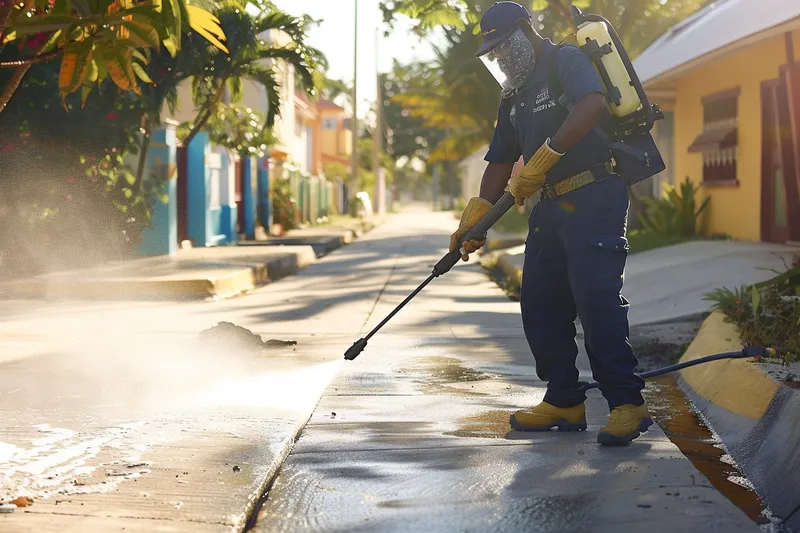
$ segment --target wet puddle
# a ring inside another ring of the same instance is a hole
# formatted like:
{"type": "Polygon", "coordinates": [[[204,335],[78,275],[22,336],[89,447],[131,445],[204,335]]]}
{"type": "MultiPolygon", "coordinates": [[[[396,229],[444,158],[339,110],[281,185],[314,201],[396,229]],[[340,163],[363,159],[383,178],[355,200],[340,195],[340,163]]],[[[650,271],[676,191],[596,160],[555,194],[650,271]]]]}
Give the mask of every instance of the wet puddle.
{"type": "Polygon", "coordinates": [[[674,376],[668,375],[649,382],[644,394],[652,416],[668,437],[717,490],[743,511],[753,521],[762,525],[770,524],[769,512],[765,505],[719,441],[693,409],[689,401],[680,389],[674,376]]]}
{"type": "Polygon", "coordinates": [[[415,358],[410,365],[397,371],[398,374],[414,376],[419,376],[419,382],[421,386],[421,391],[427,394],[443,394],[448,393],[478,395],[485,395],[485,394],[451,385],[482,381],[496,377],[492,374],[481,372],[465,366],[462,361],[456,358],[437,356],[415,358]]]}
{"type": "Polygon", "coordinates": [[[458,422],[460,426],[457,430],[450,432],[445,432],[444,435],[461,437],[476,438],[486,438],[505,439],[510,430],[509,423],[509,410],[490,410],[476,415],[459,419],[458,422]]]}

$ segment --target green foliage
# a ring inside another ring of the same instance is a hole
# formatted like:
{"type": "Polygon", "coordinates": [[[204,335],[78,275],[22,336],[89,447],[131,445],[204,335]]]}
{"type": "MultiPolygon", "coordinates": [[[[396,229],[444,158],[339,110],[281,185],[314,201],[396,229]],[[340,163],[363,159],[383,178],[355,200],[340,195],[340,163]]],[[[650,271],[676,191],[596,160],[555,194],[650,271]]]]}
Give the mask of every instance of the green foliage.
{"type": "Polygon", "coordinates": [[[416,88],[420,79],[424,77],[429,67],[420,63],[413,63],[409,65],[402,65],[395,61],[391,72],[382,75],[383,87],[383,115],[384,137],[388,153],[396,160],[403,158],[427,160],[433,148],[441,141],[445,133],[442,129],[430,127],[426,124],[425,117],[412,114],[410,109],[395,99],[398,95],[405,94],[416,88]]]}
{"type": "Polygon", "coordinates": [[[34,54],[61,52],[59,87],[62,97],[80,90],[84,101],[94,87],[109,79],[122,91],[132,91],[140,95],[139,80],[152,84],[143,67],[149,60],[150,50],[158,50],[162,44],[173,56],[180,50],[182,30],[189,26],[223,51],[228,52],[221,40],[226,39],[215,17],[200,7],[186,4],[184,0],[175,0],[140,4],[131,0],[101,0],[90,2],[74,0],[36,0],[22,2],[11,11],[5,42],[18,42],[21,46],[33,42],[34,54]]]}
{"type": "MultiPolygon", "coordinates": [[[[399,157],[413,155],[427,161],[454,161],[472,153],[490,139],[495,123],[500,91],[498,85],[474,56],[481,43],[478,24],[482,13],[493,4],[494,0],[382,0],[381,5],[385,21],[391,26],[403,17],[409,17],[415,22],[414,31],[418,36],[444,38],[445,45],[438,51],[437,62],[409,66],[402,71],[396,67],[387,80],[387,101],[383,103],[388,125],[393,132],[392,153],[399,157]]],[[[575,32],[570,13],[571,4],[605,17],[614,25],[633,58],[670,27],[681,21],[709,2],[709,0],[592,0],[535,0],[527,3],[534,9],[534,26],[542,35],[558,42],[575,32]]]]}
{"type": "Polygon", "coordinates": [[[710,197],[706,198],[698,208],[696,197],[699,187],[695,187],[688,177],[680,186],[680,192],[673,187],[667,187],[665,197],[656,199],[647,197],[641,198],[645,208],[644,214],[639,212],[638,216],[644,227],[660,235],[670,235],[693,236],[697,235],[697,222],[699,217],[709,204],[710,197]]]}
{"type": "Polygon", "coordinates": [[[323,163],[323,175],[329,180],[333,180],[340,179],[346,182],[350,177],[350,173],[348,167],[341,163],[336,162],[323,163]]]}
{"type": "Polygon", "coordinates": [[[800,297],[800,254],[794,257],[791,266],[787,265],[787,270],[783,272],[776,272],[776,276],[764,282],[755,285],[759,290],[769,288],[775,288],[782,296],[795,296],[800,297]]]}
{"type": "MultiPolygon", "coordinates": [[[[575,31],[571,18],[570,6],[574,5],[589,13],[602,15],[610,21],[620,35],[628,51],[634,58],[670,27],[679,23],[713,0],[614,0],[532,0],[528,2],[518,1],[533,10],[536,27],[543,35],[559,41],[575,31]]],[[[481,13],[492,4],[479,0],[382,0],[381,5],[385,21],[391,25],[401,16],[411,17],[415,21],[414,32],[425,37],[442,28],[455,31],[467,31],[476,34],[481,13]]]]}
{"type": "MultiPolygon", "coordinates": [[[[437,59],[431,62],[404,67],[395,67],[390,80],[394,85],[391,89],[390,101],[398,106],[401,119],[395,123],[391,121],[397,115],[387,114],[387,121],[394,133],[393,146],[418,144],[422,147],[414,154],[432,162],[456,161],[472,153],[490,139],[494,128],[501,93],[494,79],[475,57],[475,52],[480,46],[481,38],[470,31],[462,31],[445,27],[442,31],[446,47],[437,51],[437,59]],[[411,123],[407,118],[417,119],[411,123]]],[[[471,7],[483,9],[492,3],[487,0],[476,0],[471,2],[471,7]]]]}
{"type": "Polygon", "coordinates": [[[218,145],[223,146],[243,156],[252,155],[263,157],[266,153],[268,146],[274,144],[275,140],[271,130],[263,127],[264,120],[263,115],[249,108],[243,108],[237,105],[221,105],[218,111],[209,121],[205,129],[209,132],[209,137],[212,142],[218,145]]]}
{"type": "Polygon", "coordinates": [[[477,20],[475,11],[469,11],[469,2],[463,1],[441,0],[390,0],[381,2],[380,6],[386,23],[392,24],[398,14],[415,20],[414,32],[419,35],[423,35],[441,26],[451,27],[460,31],[466,30],[468,22],[474,24],[477,20]]]}
{"type": "Polygon", "coordinates": [[[291,181],[287,179],[279,179],[274,181],[272,193],[273,223],[280,224],[283,230],[289,230],[297,227],[295,220],[296,200],[292,195],[291,181]]]}
{"type": "Polygon", "coordinates": [[[771,347],[776,350],[781,360],[786,364],[800,360],[800,337],[797,333],[800,329],[800,255],[794,259],[794,264],[784,272],[764,282],[749,286],[745,285],[734,289],[718,288],[706,294],[705,299],[713,303],[712,307],[723,312],[727,321],[736,325],[746,345],[771,347]]]}
{"type": "Polygon", "coordinates": [[[226,35],[229,54],[207,47],[202,55],[186,62],[182,72],[185,77],[192,77],[193,100],[200,111],[185,142],[189,143],[196,133],[204,129],[208,121],[217,113],[227,88],[234,104],[241,100],[243,80],[251,81],[264,88],[267,98],[267,107],[262,128],[270,128],[280,112],[280,93],[277,74],[274,68],[275,61],[285,61],[293,66],[303,88],[310,94],[316,94],[316,85],[312,72],[327,65],[323,53],[305,44],[307,21],[278,11],[265,11],[253,15],[241,9],[235,4],[225,4],[215,12],[226,35]],[[283,31],[290,37],[291,43],[285,46],[274,46],[260,38],[265,31],[283,31]]]}
{"type": "Polygon", "coordinates": [[[751,295],[750,287],[746,285],[732,289],[725,287],[715,289],[705,294],[704,300],[712,302],[712,309],[721,311],[727,314],[732,313],[734,309],[747,304],[751,295]]]}
{"type": "MultiPolygon", "coordinates": [[[[31,274],[51,269],[76,267],[99,261],[126,258],[138,242],[142,232],[149,224],[151,207],[150,193],[159,193],[159,184],[150,180],[138,184],[124,160],[125,155],[136,156],[140,149],[138,135],[145,104],[132,93],[118,94],[111,79],[101,83],[101,91],[90,94],[82,108],[80,94],[69,94],[64,108],[58,86],[59,59],[49,62],[33,66],[0,119],[0,251],[7,259],[3,266],[4,275],[12,272],[31,274]]],[[[0,84],[5,82],[10,71],[3,68],[0,72],[0,84]]],[[[3,57],[13,57],[12,50],[5,49],[3,57]]]]}

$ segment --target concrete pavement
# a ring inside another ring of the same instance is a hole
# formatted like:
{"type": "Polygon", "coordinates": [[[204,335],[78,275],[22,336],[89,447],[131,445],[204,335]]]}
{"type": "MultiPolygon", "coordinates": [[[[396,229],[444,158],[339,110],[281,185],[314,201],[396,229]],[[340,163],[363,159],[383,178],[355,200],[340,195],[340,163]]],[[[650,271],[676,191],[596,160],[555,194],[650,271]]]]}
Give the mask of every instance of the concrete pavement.
{"type": "MultiPolygon", "coordinates": [[[[628,448],[601,448],[596,442],[596,433],[607,417],[607,406],[595,390],[588,401],[589,431],[576,434],[524,434],[509,432],[508,415],[514,409],[541,401],[545,386],[535,378],[532,360],[521,330],[519,310],[472,261],[436,280],[374,338],[359,358],[346,364],[325,392],[262,505],[254,530],[260,533],[286,532],[425,531],[561,532],[568,531],[758,531],[758,527],[716,489],[656,427],[628,448]]],[[[405,225],[405,236],[397,238],[399,256],[373,311],[366,315],[350,313],[340,326],[360,322],[363,335],[423,280],[444,250],[453,221],[449,214],[418,214],[395,217],[393,224],[405,225]]],[[[344,279],[370,279],[369,263],[354,261],[340,272],[344,279]]],[[[590,377],[584,355],[578,360],[584,378],[590,377]]]]}
{"type": "Polygon", "coordinates": [[[215,532],[240,531],[313,410],[311,420],[283,466],[259,513],[253,531],[638,531],[757,530],[753,523],[704,478],[657,427],[628,449],[600,449],[594,438],[608,411],[595,391],[588,404],[590,429],[585,434],[508,434],[508,412],[541,400],[544,385],[536,379],[520,326],[519,310],[472,261],[436,280],[374,338],[356,362],[342,363],[343,350],[378,322],[425,278],[444,250],[453,221],[448,213],[408,212],[294,275],[242,297],[222,301],[163,304],[141,302],[72,304],[6,300],[0,312],[0,454],[0,486],[5,497],[28,493],[36,497],[35,505],[0,517],[0,532],[170,531],[215,532]],[[197,333],[224,320],[253,329],[266,339],[297,340],[297,346],[258,353],[200,343],[197,333]]]}
{"type": "Polygon", "coordinates": [[[0,312],[0,498],[9,499],[25,493],[35,498],[34,506],[0,516],[0,532],[170,531],[203,532],[241,531],[255,503],[290,448],[328,382],[341,365],[341,356],[372,310],[406,242],[398,238],[407,235],[401,225],[378,228],[355,243],[290,277],[239,298],[215,302],[156,303],[152,302],[66,302],[35,300],[4,300],[0,312]],[[252,328],[265,339],[296,340],[298,345],[259,353],[201,342],[197,334],[223,320],[252,328]]]}

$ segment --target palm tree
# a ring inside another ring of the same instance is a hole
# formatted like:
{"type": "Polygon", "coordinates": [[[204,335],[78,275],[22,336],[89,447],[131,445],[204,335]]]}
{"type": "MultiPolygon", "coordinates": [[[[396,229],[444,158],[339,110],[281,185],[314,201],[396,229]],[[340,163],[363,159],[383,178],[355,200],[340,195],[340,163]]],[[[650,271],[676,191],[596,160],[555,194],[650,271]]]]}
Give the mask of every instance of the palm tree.
{"type": "Polygon", "coordinates": [[[444,27],[443,32],[447,41],[446,50],[437,50],[437,61],[422,67],[422,71],[404,92],[394,96],[393,100],[406,108],[412,116],[424,117],[426,126],[446,132],[444,138],[437,143],[430,155],[429,161],[453,161],[464,157],[486,142],[492,136],[499,100],[499,90],[495,81],[474,55],[479,45],[480,37],[470,32],[444,27]]]}
{"type": "Polygon", "coordinates": [[[152,130],[162,123],[161,114],[165,101],[173,114],[178,106],[178,87],[191,79],[195,103],[199,111],[183,144],[187,145],[208,123],[217,114],[227,87],[235,101],[241,96],[242,80],[253,80],[266,89],[269,105],[263,127],[273,126],[280,103],[276,74],[267,60],[284,59],[294,65],[304,84],[311,88],[311,69],[326,65],[321,52],[305,46],[305,21],[278,11],[269,3],[256,15],[251,15],[230,3],[219,8],[215,12],[226,35],[227,54],[206,43],[205,37],[193,31],[184,35],[182,49],[173,56],[162,50],[151,59],[146,72],[155,84],[143,86],[143,96],[147,103],[147,109],[135,189],[141,188],[146,166],[146,156],[152,130]],[[274,47],[265,42],[261,36],[264,32],[277,29],[284,31],[292,38],[293,43],[286,47],[274,47]]]}
{"type": "Polygon", "coordinates": [[[247,80],[254,82],[265,90],[267,100],[264,127],[272,127],[280,108],[280,94],[275,65],[275,61],[285,61],[294,67],[303,88],[312,95],[316,92],[313,72],[327,66],[322,52],[305,45],[305,25],[303,20],[278,11],[263,12],[253,16],[234,6],[226,6],[216,12],[226,36],[229,54],[223,54],[208,48],[210,56],[199,71],[192,72],[192,86],[195,102],[201,110],[193,122],[191,130],[183,142],[187,144],[204,128],[211,117],[217,112],[227,89],[230,93],[232,102],[238,101],[242,94],[242,81],[247,80]],[[293,40],[288,46],[274,46],[263,39],[264,33],[274,31],[283,31],[293,40]]]}

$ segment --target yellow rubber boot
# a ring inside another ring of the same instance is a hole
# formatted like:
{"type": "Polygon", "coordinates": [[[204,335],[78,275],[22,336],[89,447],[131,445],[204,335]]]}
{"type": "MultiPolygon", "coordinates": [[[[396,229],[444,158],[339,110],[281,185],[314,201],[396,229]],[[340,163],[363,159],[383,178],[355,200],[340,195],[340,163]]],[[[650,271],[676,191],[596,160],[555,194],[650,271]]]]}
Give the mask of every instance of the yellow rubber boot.
{"type": "Polygon", "coordinates": [[[531,409],[518,410],[510,418],[510,425],[515,429],[521,431],[548,431],[555,427],[560,431],[583,431],[587,427],[584,403],[568,408],[559,408],[545,402],[542,403],[531,409]]]}
{"type": "Polygon", "coordinates": [[[611,411],[608,422],[598,433],[598,442],[605,445],[625,445],[640,436],[640,434],[646,432],[653,423],[648,411],[646,404],[638,406],[627,404],[616,407],[611,411]]]}

